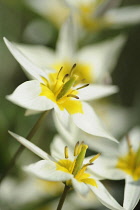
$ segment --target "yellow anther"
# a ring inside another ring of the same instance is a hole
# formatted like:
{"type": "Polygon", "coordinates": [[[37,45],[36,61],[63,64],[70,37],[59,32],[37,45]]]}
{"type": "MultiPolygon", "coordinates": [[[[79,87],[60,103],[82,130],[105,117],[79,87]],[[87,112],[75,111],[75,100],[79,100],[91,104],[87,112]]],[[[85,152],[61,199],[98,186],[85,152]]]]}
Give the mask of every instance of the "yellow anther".
{"type": "Polygon", "coordinates": [[[64,149],[65,158],[67,159],[69,157],[68,154],[68,147],[66,145],[64,149]]]}
{"type": "Polygon", "coordinates": [[[74,151],[74,156],[77,156],[78,154],[79,142],[80,141],[78,141],[75,146],[74,151]]]}
{"type": "Polygon", "coordinates": [[[94,157],[89,160],[89,163],[93,163],[101,154],[99,152],[98,154],[94,156],[94,157]]]}

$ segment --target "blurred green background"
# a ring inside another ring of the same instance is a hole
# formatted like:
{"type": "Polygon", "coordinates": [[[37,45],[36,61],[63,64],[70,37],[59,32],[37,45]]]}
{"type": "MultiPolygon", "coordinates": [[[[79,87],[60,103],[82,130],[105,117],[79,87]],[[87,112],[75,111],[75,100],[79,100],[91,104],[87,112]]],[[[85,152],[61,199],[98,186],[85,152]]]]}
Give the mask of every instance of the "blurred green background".
{"type": "MultiPolygon", "coordinates": [[[[54,48],[58,34],[58,29],[50,22],[31,10],[22,0],[0,0],[0,173],[2,173],[8,164],[11,158],[18,147],[18,143],[10,137],[7,131],[10,130],[15,132],[21,135],[26,136],[37,119],[39,115],[26,117],[24,115],[25,110],[13,104],[6,99],[6,95],[11,94],[16,87],[27,79],[21,68],[6,47],[3,41],[3,37],[5,37],[12,41],[29,44],[42,44],[54,48]]],[[[119,57],[117,64],[112,73],[113,83],[119,86],[120,90],[116,97],[113,97],[114,102],[117,104],[127,108],[131,106],[135,118],[133,126],[140,124],[140,24],[128,28],[124,28],[120,30],[109,30],[99,33],[92,42],[97,42],[104,39],[107,39],[123,32],[128,35],[127,41],[119,57]]],[[[49,151],[49,145],[56,131],[52,119],[51,113],[50,113],[44,124],[39,130],[33,141],[44,150],[49,151]]],[[[16,166],[11,171],[9,175],[20,180],[21,176],[19,169],[21,164],[28,163],[28,157],[32,156],[32,160],[37,160],[37,156],[31,155],[29,151],[25,151],[21,158],[17,162],[16,166]]],[[[139,0],[124,0],[122,5],[129,5],[140,4],[139,0]]],[[[15,210],[8,204],[2,207],[0,206],[0,210],[15,210]]],[[[31,210],[34,208],[26,207],[22,209],[31,210]]],[[[44,209],[40,207],[39,210],[44,209]]],[[[139,210],[139,207],[135,208],[139,210]]]]}

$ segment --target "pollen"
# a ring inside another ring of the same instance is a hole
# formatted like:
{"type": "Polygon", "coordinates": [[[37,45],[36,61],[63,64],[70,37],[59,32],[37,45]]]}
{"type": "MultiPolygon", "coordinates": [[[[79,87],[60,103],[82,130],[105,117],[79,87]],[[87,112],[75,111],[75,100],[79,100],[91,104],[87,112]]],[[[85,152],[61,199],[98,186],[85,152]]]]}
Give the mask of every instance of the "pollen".
{"type": "Polygon", "coordinates": [[[128,151],[128,153],[124,156],[119,157],[118,160],[116,167],[117,168],[118,168],[128,174],[132,176],[132,178],[136,181],[140,179],[140,145],[139,147],[136,152],[135,150],[134,152],[133,146],[132,148],[131,142],[129,138],[130,137],[127,137],[128,151]]]}

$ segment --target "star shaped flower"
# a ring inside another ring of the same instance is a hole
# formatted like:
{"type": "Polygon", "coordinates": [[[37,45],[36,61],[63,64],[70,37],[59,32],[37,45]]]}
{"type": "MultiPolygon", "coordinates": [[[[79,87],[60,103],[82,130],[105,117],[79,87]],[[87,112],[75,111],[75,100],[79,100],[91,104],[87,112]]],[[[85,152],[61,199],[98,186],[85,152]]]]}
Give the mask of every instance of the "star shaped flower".
{"type": "MultiPolygon", "coordinates": [[[[60,156],[56,151],[53,152],[57,155],[52,157],[35,145],[24,138],[18,135],[11,132],[10,133],[11,135],[22,144],[37,155],[42,158],[44,159],[38,162],[25,167],[23,168],[28,172],[29,172],[39,178],[44,180],[53,181],[62,181],[63,183],[71,188],[74,188],[76,192],[80,193],[81,195],[85,195],[91,190],[100,201],[104,205],[111,209],[117,210],[118,209],[124,209],[117,202],[109,193],[99,180],[99,179],[95,174],[94,176],[94,171],[88,170],[93,163],[99,156],[99,154],[96,155],[91,158],[87,162],[85,157],[88,146],[82,142],[81,143],[77,142],[74,149],[73,153],[69,150],[67,146],[64,147],[64,157],[60,156]]],[[[62,148],[60,145],[56,145],[58,146],[62,148]]]]}
{"type": "MultiPolygon", "coordinates": [[[[111,81],[110,73],[113,69],[117,62],[118,57],[126,39],[125,36],[117,36],[116,38],[112,39],[96,44],[92,44],[79,48],[78,43],[79,42],[77,28],[74,22],[72,17],[69,17],[61,27],[57,41],[55,50],[50,48],[39,45],[16,44],[16,47],[24,54],[34,63],[38,66],[45,69],[47,65],[47,67],[52,68],[58,71],[63,65],[65,71],[70,68],[75,62],[77,65],[74,71],[78,72],[79,76],[84,83],[88,83],[93,84],[102,92],[103,96],[109,95],[115,92],[116,90],[114,86],[108,85],[108,80],[111,81]]],[[[97,93],[97,98],[100,97],[97,93]]]]}
{"type": "MultiPolygon", "coordinates": [[[[135,208],[140,199],[140,128],[136,128],[132,129],[129,133],[127,137],[126,137],[121,141],[119,145],[114,144],[114,147],[111,143],[111,148],[109,145],[109,140],[108,143],[108,150],[107,147],[104,151],[104,154],[97,160],[98,162],[94,168],[95,173],[100,174],[102,171],[102,175],[108,179],[117,180],[125,179],[124,201],[123,205],[126,210],[131,210],[135,208]]],[[[102,150],[103,152],[103,147],[102,150]]]]}
{"type": "MultiPolygon", "coordinates": [[[[69,69],[63,70],[62,66],[58,71],[54,71],[49,69],[43,69],[34,64],[17,48],[15,44],[10,43],[6,38],[5,42],[10,51],[16,59],[25,70],[34,80],[29,81],[25,82],[16,88],[16,90],[10,95],[7,98],[14,103],[22,107],[30,110],[34,112],[39,112],[49,110],[54,108],[56,115],[65,125],[71,116],[74,123],[81,129],[93,135],[98,136],[102,136],[111,140],[116,141],[112,136],[105,131],[100,122],[94,111],[91,106],[84,101],[88,100],[103,96],[108,92],[108,88],[103,90],[95,86],[91,86],[86,83],[82,83],[79,73],[75,71],[76,63],[69,69]],[[83,90],[86,89],[86,91],[83,90]]],[[[111,87],[111,91],[116,91],[116,87],[111,87]]]]}
{"type": "Polygon", "coordinates": [[[90,30],[95,31],[93,32],[99,31],[105,28],[120,28],[126,25],[126,26],[130,25],[137,24],[140,22],[140,8],[138,5],[134,6],[127,6],[119,7],[120,3],[121,5],[121,0],[112,1],[112,0],[103,1],[97,0],[53,0],[49,1],[45,0],[26,0],[26,4],[30,6],[30,7],[41,15],[47,18],[52,22],[58,27],[63,24],[66,19],[69,15],[72,10],[75,19],[78,23],[83,29],[90,30]],[[57,14],[56,16],[52,14],[57,14]]]}

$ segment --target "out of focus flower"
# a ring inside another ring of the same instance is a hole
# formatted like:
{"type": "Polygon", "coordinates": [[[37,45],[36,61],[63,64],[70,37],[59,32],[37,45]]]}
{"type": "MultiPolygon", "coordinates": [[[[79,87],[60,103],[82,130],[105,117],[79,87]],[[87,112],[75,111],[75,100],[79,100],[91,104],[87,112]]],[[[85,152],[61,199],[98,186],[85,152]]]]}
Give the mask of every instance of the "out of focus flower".
{"type": "Polygon", "coordinates": [[[135,128],[130,131],[130,132],[127,137],[126,137],[121,141],[119,145],[109,147],[109,141],[108,144],[108,148],[104,151],[104,155],[98,159],[98,163],[94,168],[95,173],[100,174],[102,171],[102,175],[109,179],[116,180],[118,180],[125,179],[125,183],[124,200],[123,205],[126,210],[133,210],[139,201],[140,197],[140,128],[135,128]]]}
{"type": "Polygon", "coordinates": [[[9,49],[13,55],[30,76],[31,75],[35,80],[25,82],[18,87],[16,89],[8,98],[8,99],[16,104],[21,106],[34,112],[39,112],[49,110],[54,108],[57,116],[64,124],[68,122],[70,115],[76,125],[88,133],[93,135],[102,136],[111,140],[116,141],[111,135],[107,133],[100,123],[100,122],[94,111],[84,100],[88,100],[92,99],[106,95],[106,92],[114,92],[117,90],[114,86],[109,87],[109,91],[104,88],[97,87],[93,85],[88,86],[88,84],[82,83],[80,75],[75,70],[76,65],[75,64],[69,69],[63,70],[62,66],[59,71],[55,71],[47,69],[43,69],[33,64],[16,46],[5,39],[6,44],[9,49]],[[86,89],[86,91],[83,90],[86,89]]]}
{"type": "MultiPolygon", "coordinates": [[[[113,135],[117,139],[123,136],[132,126],[136,122],[133,108],[129,108],[118,106],[115,104],[113,104],[107,100],[104,99],[100,101],[94,101],[93,105],[98,115],[102,120],[103,124],[105,124],[108,131],[110,131],[113,135]]],[[[73,147],[80,135],[84,140],[85,138],[85,143],[89,145],[89,149],[96,151],[96,150],[102,153],[106,152],[107,149],[108,154],[113,151],[116,152],[112,149],[117,146],[115,142],[109,142],[109,140],[104,138],[91,135],[78,128],[70,119],[67,123],[63,124],[60,120],[56,119],[55,115],[54,114],[55,121],[54,119],[55,125],[59,134],[64,140],[66,144],[70,144],[73,147]],[[112,144],[112,148],[111,150],[111,146],[112,144]]]]}
{"type": "Polygon", "coordinates": [[[45,0],[27,0],[26,3],[37,12],[41,15],[51,20],[55,25],[60,27],[60,26],[65,20],[69,15],[71,11],[76,21],[85,29],[86,29],[94,31],[99,31],[105,28],[118,28],[122,27],[126,25],[131,25],[136,24],[140,22],[140,7],[136,6],[118,7],[120,5],[121,1],[122,0],[111,1],[113,0],[105,0],[107,1],[101,0],[60,0],[53,0],[49,1],[45,0]]]}
{"type": "Polygon", "coordinates": [[[11,132],[10,133],[11,135],[22,144],[25,146],[37,155],[42,158],[43,158],[43,160],[25,167],[23,168],[27,171],[39,178],[50,181],[61,181],[65,183],[65,185],[75,189],[75,191],[81,194],[82,195],[86,195],[89,191],[90,190],[95,194],[102,204],[106,206],[110,209],[114,209],[115,210],[119,209],[123,209],[117,202],[109,193],[101,183],[102,182],[98,181],[99,177],[94,174],[94,171],[88,170],[92,164],[99,156],[99,154],[98,154],[94,156],[87,162],[85,157],[88,146],[83,143],[79,144],[79,142],[75,145],[74,152],[69,151],[67,146],[65,146],[64,151],[64,157],[60,156],[58,152],[56,156],[52,157],[29,141],[18,135],[11,132]]]}
{"type": "Polygon", "coordinates": [[[63,66],[64,70],[70,69],[75,62],[77,65],[74,71],[78,72],[80,79],[85,83],[103,83],[99,88],[106,89],[107,93],[105,94],[113,93],[113,89],[111,89],[111,86],[103,86],[104,83],[107,83],[110,78],[110,73],[113,69],[116,63],[121,50],[126,40],[125,36],[117,36],[116,38],[96,44],[88,45],[79,49],[78,44],[78,38],[77,29],[74,23],[72,18],[68,18],[65,22],[61,28],[57,42],[55,51],[48,47],[34,45],[16,44],[16,47],[22,52],[34,63],[40,67],[45,69],[47,67],[56,69],[57,71],[63,66]]]}
{"type": "Polygon", "coordinates": [[[117,8],[122,0],[111,1],[113,0],[105,0],[107,1],[101,0],[75,0],[77,1],[71,0],[65,0],[68,4],[77,18],[82,27],[88,30],[97,31],[101,30],[105,28],[117,28],[126,25],[136,24],[140,22],[140,7],[136,6],[131,6],[127,7],[117,8]]]}

